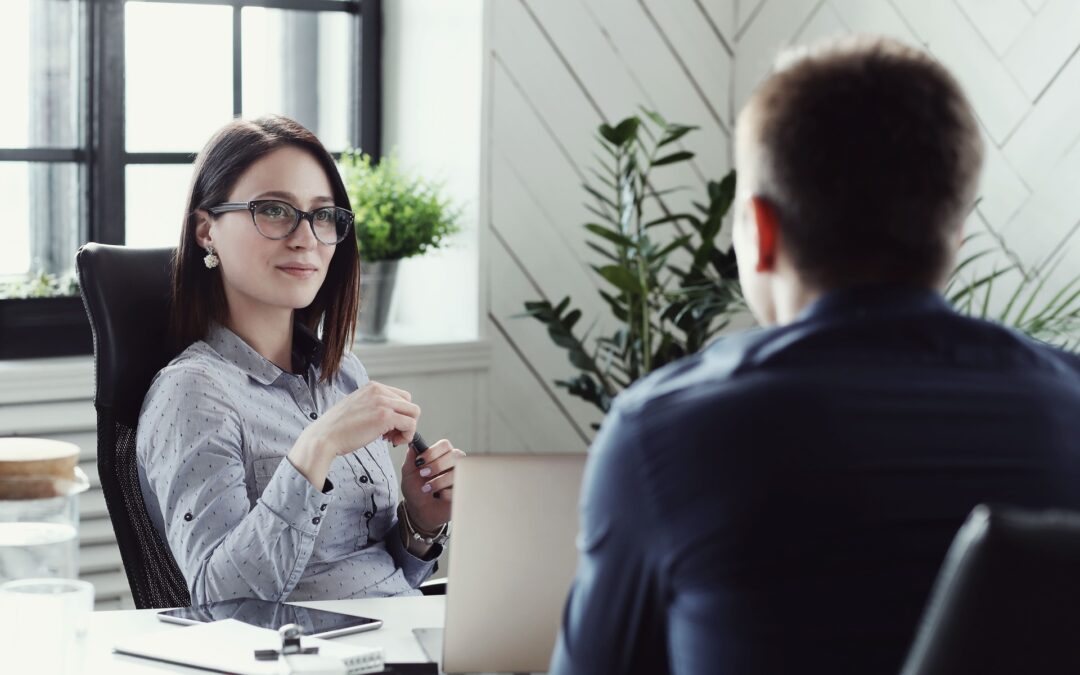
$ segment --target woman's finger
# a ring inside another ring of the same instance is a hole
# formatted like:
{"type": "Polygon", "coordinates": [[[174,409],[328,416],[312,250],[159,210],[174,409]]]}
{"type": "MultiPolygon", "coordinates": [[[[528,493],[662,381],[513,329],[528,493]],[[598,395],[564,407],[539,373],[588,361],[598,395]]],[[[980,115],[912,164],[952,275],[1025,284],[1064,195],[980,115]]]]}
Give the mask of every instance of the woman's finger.
{"type": "MultiPolygon", "coordinates": [[[[449,440],[442,439],[431,446],[422,455],[417,456],[411,447],[407,454],[403,471],[403,476],[410,475],[430,466],[444,457],[451,453],[454,449],[449,440]]],[[[429,471],[426,475],[433,475],[441,471],[429,471]]]]}
{"type": "Polygon", "coordinates": [[[393,396],[385,395],[381,395],[377,400],[378,403],[386,406],[400,414],[407,415],[415,419],[420,417],[421,410],[419,406],[404,399],[393,396]]]}
{"type": "Polygon", "coordinates": [[[378,382],[373,382],[373,383],[386,390],[407,401],[411,402],[411,395],[408,391],[378,382]]]}
{"type": "Polygon", "coordinates": [[[409,442],[415,432],[417,423],[415,418],[394,412],[390,414],[388,428],[381,434],[394,445],[398,445],[409,442]]]}
{"type": "Polygon", "coordinates": [[[445,488],[440,491],[433,493],[433,497],[442,501],[448,503],[452,501],[453,488],[449,487],[450,488],[445,488]]]}
{"type": "Polygon", "coordinates": [[[457,449],[452,449],[451,451],[444,454],[434,461],[427,462],[420,466],[418,472],[421,478],[427,478],[436,476],[454,468],[461,457],[465,456],[465,453],[457,449]]]}
{"type": "Polygon", "coordinates": [[[437,498],[441,498],[440,492],[445,490],[453,486],[455,476],[452,469],[433,478],[425,483],[421,488],[421,492],[427,494],[431,494],[437,498]]]}

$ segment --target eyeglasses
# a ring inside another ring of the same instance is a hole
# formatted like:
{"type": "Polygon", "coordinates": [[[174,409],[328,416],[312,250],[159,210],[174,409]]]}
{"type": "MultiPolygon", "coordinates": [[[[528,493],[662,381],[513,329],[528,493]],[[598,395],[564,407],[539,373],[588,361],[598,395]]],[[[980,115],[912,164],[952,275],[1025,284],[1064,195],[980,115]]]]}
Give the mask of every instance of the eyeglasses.
{"type": "Polygon", "coordinates": [[[308,221],[314,235],[319,242],[326,245],[335,245],[345,239],[354,220],[354,213],[341,207],[322,207],[309,212],[302,211],[286,202],[275,200],[256,200],[248,202],[222,203],[207,210],[214,215],[235,211],[249,211],[257,231],[264,237],[274,240],[281,240],[287,238],[293,234],[303,219],[308,221]]]}

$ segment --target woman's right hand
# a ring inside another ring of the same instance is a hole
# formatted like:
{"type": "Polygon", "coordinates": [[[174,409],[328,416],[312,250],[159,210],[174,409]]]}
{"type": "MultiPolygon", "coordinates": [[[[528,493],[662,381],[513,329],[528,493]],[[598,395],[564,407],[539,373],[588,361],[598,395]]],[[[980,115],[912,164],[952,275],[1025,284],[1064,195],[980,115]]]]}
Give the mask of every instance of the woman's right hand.
{"type": "Polygon", "coordinates": [[[418,405],[411,403],[411,395],[406,391],[376,382],[370,381],[333,406],[311,425],[306,428],[288,454],[290,461],[314,485],[321,489],[334,457],[347,454],[383,436],[394,445],[407,443],[413,438],[421,411],[418,405]]]}

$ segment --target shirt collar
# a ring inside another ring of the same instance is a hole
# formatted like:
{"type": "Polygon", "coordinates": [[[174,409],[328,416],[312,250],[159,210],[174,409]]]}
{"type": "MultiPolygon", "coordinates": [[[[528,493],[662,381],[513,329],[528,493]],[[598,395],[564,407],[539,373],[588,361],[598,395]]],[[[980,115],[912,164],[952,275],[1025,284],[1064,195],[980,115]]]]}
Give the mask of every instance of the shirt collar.
{"type": "Polygon", "coordinates": [[[796,321],[802,321],[853,316],[861,317],[934,311],[951,311],[951,307],[940,293],[928,288],[897,284],[875,284],[842,289],[828,292],[804,308],[796,317],[796,321]]]}
{"type": "MultiPolygon", "coordinates": [[[[212,323],[204,341],[222,357],[237,366],[252,378],[265,385],[272,384],[285,372],[256,351],[241,338],[228,328],[218,323],[212,323]]],[[[294,323],[292,353],[293,364],[300,366],[304,373],[311,367],[320,365],[323,353],[323,345],[313,331],[301,323],[294,323]]]]}

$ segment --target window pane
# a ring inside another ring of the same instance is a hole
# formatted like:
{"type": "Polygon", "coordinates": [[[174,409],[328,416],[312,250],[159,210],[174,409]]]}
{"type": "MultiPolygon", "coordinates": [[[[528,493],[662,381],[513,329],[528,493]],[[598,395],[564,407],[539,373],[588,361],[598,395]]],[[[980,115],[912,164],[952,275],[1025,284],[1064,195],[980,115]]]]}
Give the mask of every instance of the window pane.
{"type": "Polygon", "coordinates": [[[4,241],[0,249],[0,279],[41,273],[66,274],[74,268],[74,257],[78,247],[84,240],[80,225],[78,178],[78,165],[70,163],[46,163],[0,162],[0,204],[4,204],[5,214],[4,241]]]}
{"type": "Polygon", "coordinates": [[[315,133],[330,151],[340,151],[348,145],[350,92],[354,86],[357,63],[352,43],[353,16],[343,12],[310,12],[246,7],[242,11],[242,52],[243,114],[246,119],[272,113],[283,114],[296,120],[315,133]]]}
{"type": "Polygon", "coordinates": [[[198,151],[216,130],[232,118],[232,76],[231,7],[134,2],[129,0],[125,8],[126,74],[126,144],[129,152],[198,151]]]}
{"type": "Polygon", "coordinates": [[[0,4],[0,25],[3,29],[3,38],[0,42],[0,85],[3,103],[0,107],[0,147],[11,148],[40,147],[75,147],[79,145],[78,122],[81,109],[79,93],[80,83],[79,59],[83,43],[79,28],[80,3],[74,0],[3,0],[0,4]]]}
{"type": "Polygon", "coordinates": [[[192,165],[129,165],[126,169],[126,243],[131,246],[142,247],[176,246],[179,242],[190,181],[193,169],[192,165]]]}

